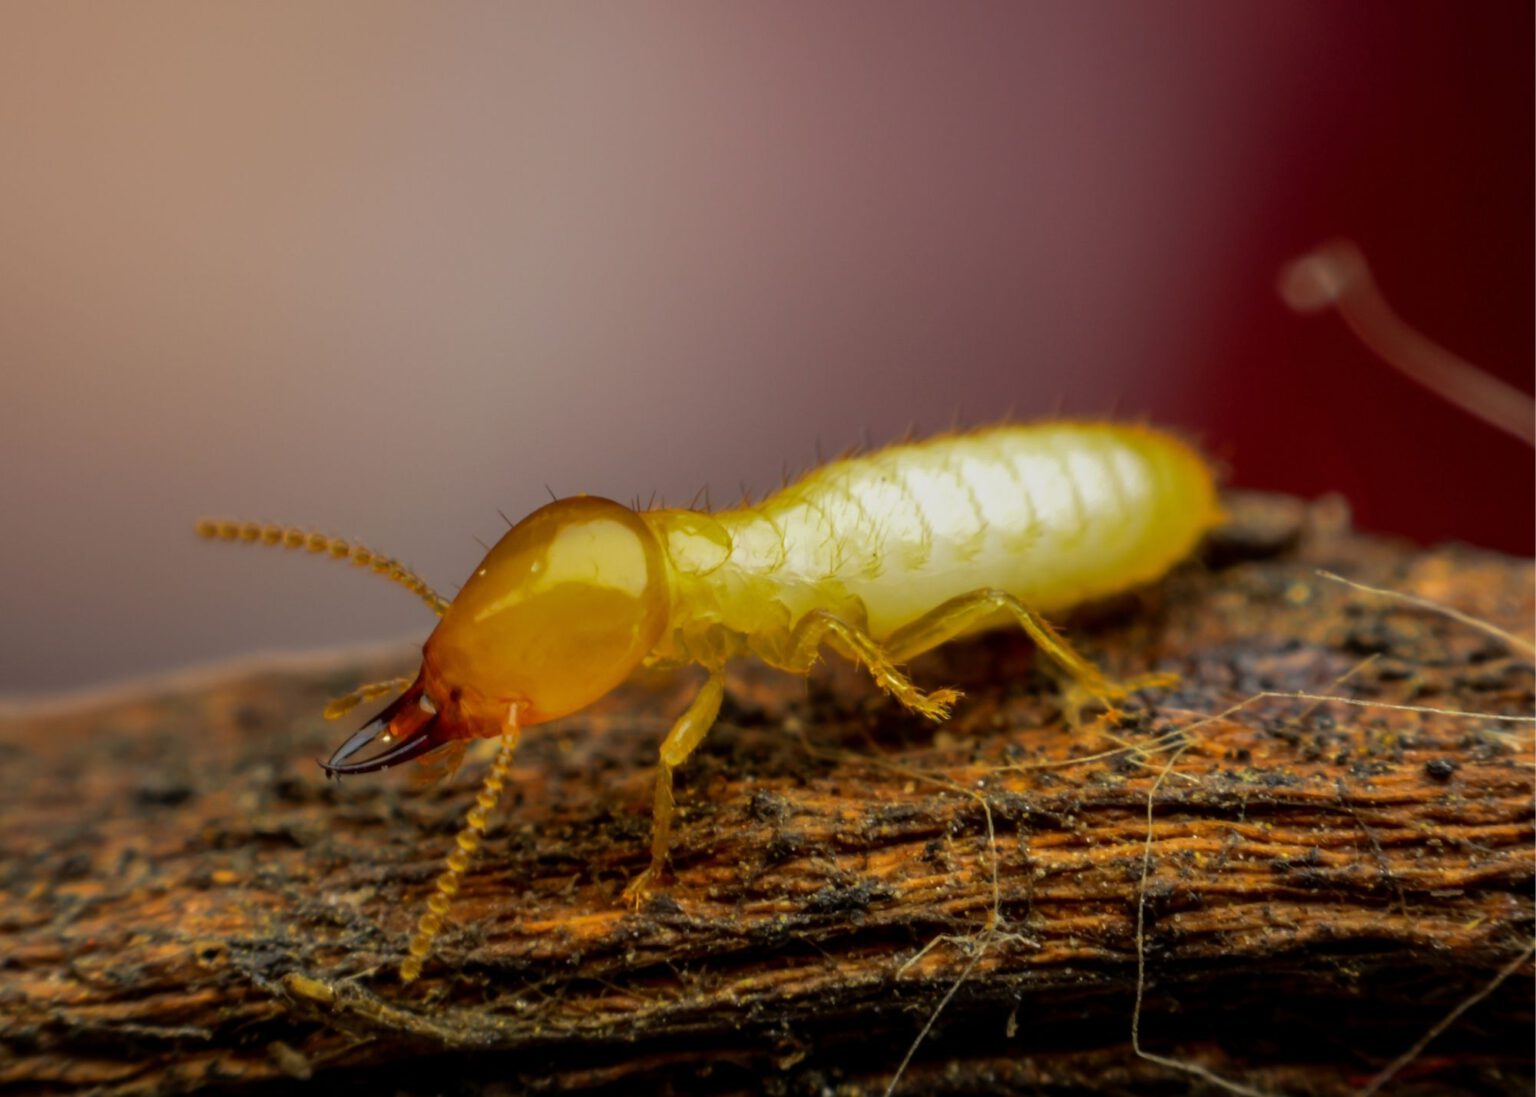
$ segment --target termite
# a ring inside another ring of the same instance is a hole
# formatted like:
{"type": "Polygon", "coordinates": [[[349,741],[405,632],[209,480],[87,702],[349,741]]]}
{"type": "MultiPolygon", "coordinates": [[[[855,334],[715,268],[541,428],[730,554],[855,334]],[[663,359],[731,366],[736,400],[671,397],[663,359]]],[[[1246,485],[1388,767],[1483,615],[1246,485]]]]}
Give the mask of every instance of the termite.
{"type": "MultiPolygon", "coordinates": [[[[1004,425],[904,444],[827,463],[760,502],[712,513],[689,509],[638,510],[590,495],[559,499],[531,513],[501,536],[450,602],[403,565],[348,542],[283,526],[208,520],[197,525],[202,537],[305,548],[371,568],[416,593],[441,619],[424,646],[420,671],[399,696],[339,747],[324,767],[330,775],[358,774],[457,749],[477,738],[499,738],[502,745],[400,963],[403,982],[417,979],[507,778],[521,730],[577,712],[610,692],[639,667],[702,666],[707,679],[661,744],[655,783],[650,864],[626,889],[625,900],[637,906],[664,871],[673,815],[673,776],[717,720],[729,660],[750,656],[789,673],[807,674],[826,645],[861,666],[904,707],[938,722],[947,718],[959,692],[918,687],[901,668],[908,660],[964,634],[1002,625],[1019,626],[1062,672],[1075,696],[1111,708],[1135,690],[1170,685],[1175,676],[1155,671],[1115,682],[1074,650],[1043,616],[1156,580],[1185,556],[1221,516],[1212,467],[1192,446],[1168,433],[1141,426],[1053,421],[1037,425],[1004,425]]],[[[407,684],[402,680],[363,687],[332,705],[329,716],[407,684]]]]}

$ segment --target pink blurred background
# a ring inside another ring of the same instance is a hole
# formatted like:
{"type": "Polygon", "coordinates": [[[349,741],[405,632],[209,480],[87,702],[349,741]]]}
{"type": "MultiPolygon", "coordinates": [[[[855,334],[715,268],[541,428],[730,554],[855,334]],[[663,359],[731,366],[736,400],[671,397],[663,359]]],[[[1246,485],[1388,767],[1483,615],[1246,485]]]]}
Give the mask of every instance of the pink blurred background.
{"type": "Polygon", "coordinates": [[[1281,262],[1336,233],[1359,239],[1394,305],[1430,335],[1528,390],[1533,367],[1533,17],[1530,3],[1134,2],[999,4],[396,4],[7,3],[0,11],[0,574],[0,694],[47,691],[251,651],[425,634],[431,619],[409,596],[335,565],[195,541],[191,523],[204,513],[305,523],[404,557],[449,590],[503,526],[555,492],[688,499],[707,481],[717,502],[852,442],[1004,414],[1147,415],[1198,436],[1239,485],[1346,494],[1369,528],[1531,552],[1532,453],[1384,370],[1333,319],[1289,315],[1272,289],[1281,262]]]}

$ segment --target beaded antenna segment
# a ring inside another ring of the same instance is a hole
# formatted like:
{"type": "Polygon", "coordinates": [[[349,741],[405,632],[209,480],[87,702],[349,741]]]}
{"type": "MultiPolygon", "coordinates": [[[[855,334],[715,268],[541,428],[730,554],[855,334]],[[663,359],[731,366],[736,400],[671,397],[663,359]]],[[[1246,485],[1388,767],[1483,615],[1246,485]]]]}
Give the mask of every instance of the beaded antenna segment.
{"type": "Polygon", "coordinates": [[[419,920],[399,969],[401,980],[408,984],[416,980],[457,894],[463,877],[486,829],[490,813],[496,808],[509,777],[519,734],[514,723],[502,736],[500,748],[472,808],[467,812],[465,824],[456,837],[455,846],[446,859],[444,871],[435,879],[435,892],[427,902],[428,910],[419,920]]]}
{"type": "Polygon", "coordinates": [[[418,575],[400,562],[357,543],[292,526],[211,519],[198,521],[196,528],[198,535],[206,539],[257,544],[304,550],[317,555],[326,555],[372,571],[404,587],[420,598],[440,617],[450,604],[418,575]]]}

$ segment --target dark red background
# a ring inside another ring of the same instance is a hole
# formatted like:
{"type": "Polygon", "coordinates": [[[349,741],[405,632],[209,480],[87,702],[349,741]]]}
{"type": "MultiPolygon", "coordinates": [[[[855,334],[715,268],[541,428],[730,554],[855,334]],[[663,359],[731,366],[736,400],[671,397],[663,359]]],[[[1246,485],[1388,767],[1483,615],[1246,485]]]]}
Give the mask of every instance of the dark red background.
{"type": "MultiPolygon", "coordinates": [[[[1249,241],[1250,276],[1263,276],[1274,256],[1304,250],[1329,234],[1349,235],[1363,246],[1385,294],[1402,316],[1452,350],[1529,393],[1533,374],[1533,84],[1531,4],[1388,3],[1335,4],[1337,63],[1317,67],[1312,109],[1290,121],[1305,138],[1284,144],[1268,167],[1277,185],[1249,241]]],[[[1202,367],[1208,382],[1202,418],[1231,462],[1238,482],[1306,494],[1337,489],[1350,499],[1360,525],[1429,540],[1457,539],[1530,555],[1533,541],[1533,461],[1531,449],[1463,414],[1378,363],[1333,316],[1297,318],[1270,297],[1230,317],[1202,367]]]]}

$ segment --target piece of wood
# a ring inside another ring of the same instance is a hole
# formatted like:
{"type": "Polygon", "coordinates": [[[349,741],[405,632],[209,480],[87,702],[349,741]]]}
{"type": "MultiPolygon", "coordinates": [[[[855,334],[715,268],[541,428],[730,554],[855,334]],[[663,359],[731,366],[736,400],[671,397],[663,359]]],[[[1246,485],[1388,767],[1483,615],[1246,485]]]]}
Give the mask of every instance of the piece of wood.
{"type": "Polygon", "coordinates": [[[828,667],[806,682],[744,665],[734,674],[721,724],[681,774],[673,880],[638,914],[620,904],[623,884],[645,864],[653,751],[694,679],[643,677],[586,714],[525,736],[514,785],[420,984],[404,989],[393,971],[484,764],[424,792],[389,774],[328,784],[315,764],[346,731],[319,719],[326,698],[409,667],[411,656],[237,677],[79,708],[14,712],[1,722],[0,1092],[172,1093],[201,1087],[283,1089],[296,1078],[394,1093],[522,1091],[881,1093],[924,1025],[932,1026],[901,1079],[902,1092],[1180,1092],[1214,1085],[1132,1052],[1130,1030],[1143,925],[1142,1047],[1266,1092],[1351,1093],[1513,962],[1513,971],[1389,1082],[1385,1092],[1530,1092],[1532,867],[1532,724],[1270,697],[1209,720],[1259,691],[1297,691],[1508,716],[1531,715],[1534,677],[1528,657],[1472,626],[1319,577],[1318,568],[1445,603],[1530,640],[1532,563],[1458,547],[1424,551],[1351,533],[1337,509],[1264,498],[1234,501],[1235,523],[1157,589],[1076,616],[1071,635],[1115,673],[1173,668],[1184,683],[1146,697],[1120,722],[1073,732],[1060,722],[1056,688],[1019,635],[995,633],[952,645],[913,667],[918,681],[967,691],[952,722],[940,728],[904,715],[849,670],[828,667]]]}

